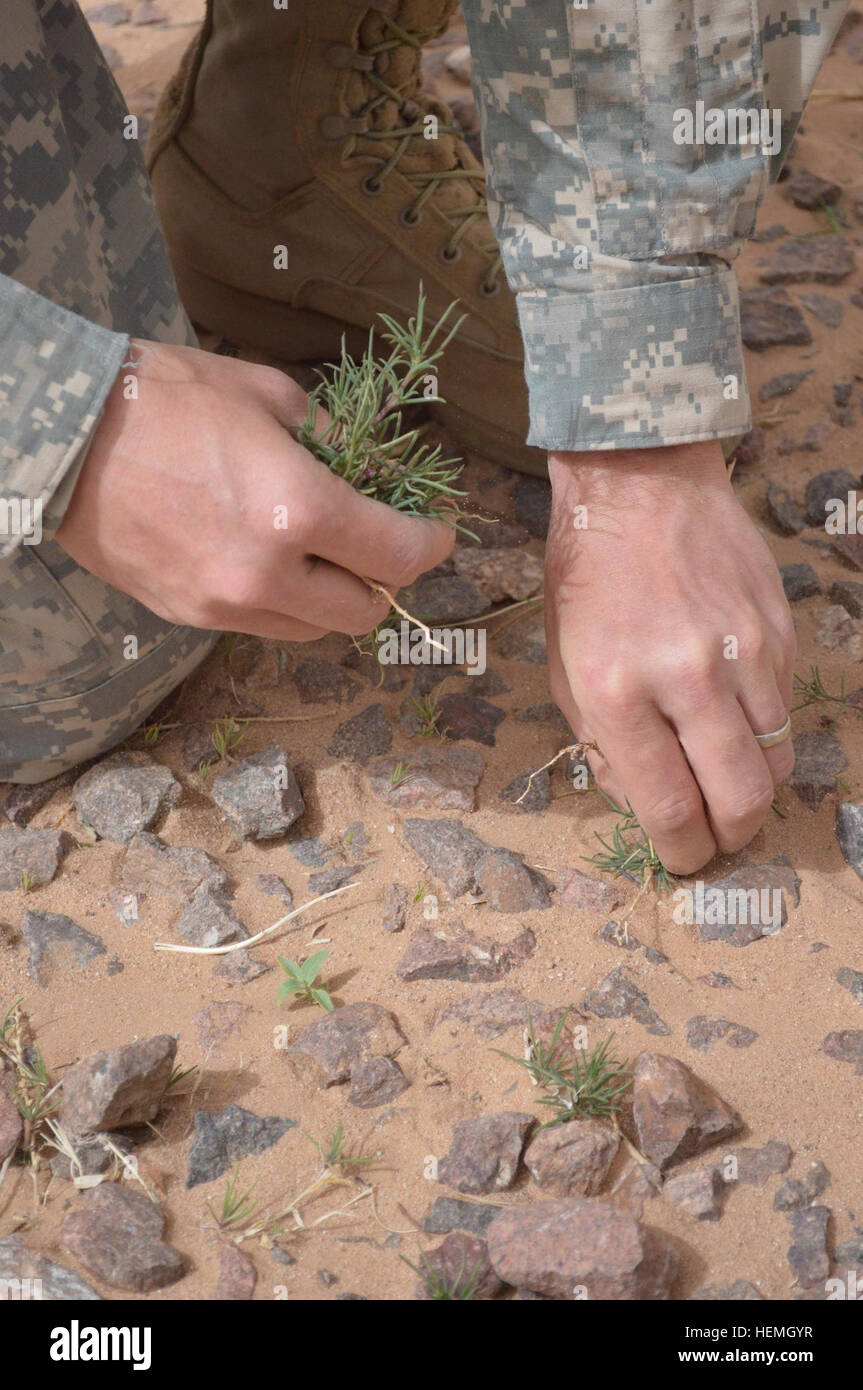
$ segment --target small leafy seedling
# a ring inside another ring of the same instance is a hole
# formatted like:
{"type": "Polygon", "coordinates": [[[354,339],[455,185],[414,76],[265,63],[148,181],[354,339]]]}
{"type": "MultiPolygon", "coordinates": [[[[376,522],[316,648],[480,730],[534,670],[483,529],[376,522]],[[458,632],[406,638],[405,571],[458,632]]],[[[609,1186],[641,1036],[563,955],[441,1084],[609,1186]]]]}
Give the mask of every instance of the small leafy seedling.
{"type": "Polygon", "coordinates": [[[600,793],[621,819],[614,826],[611,843],[596,832],[596,837],[604,851],[592,856],[582,856],[585,861],[593,864],[601,870],[625,877],[645,888],[654,886],[659,893],[670,891],[674,876],[666,868],[657,854],[652,841],[645,833],[631,807],[621,808],[602,791],[600,793]]]}
{"type": "Polygon", "coordinates": [[[420,735],[424,737],[437,737],[441,739],[445,739],[448,729],[440,727],[439,722],[442,713],[439,707],[439,692],[436,690],[418,699],[414,699],[409,702],[409,709],[418,720],[420,735]]]}
{"type": "Polygon", "coordinates": [[[219,1230],[225,1231],[244,1225],[254,1214],[258,1206],[258,1200],[253,1195],[257,1180],[243,1192],[239,1188],[239,1163],[235,1165],[224,1189],[221,1205],[218,1211],[214,1209],[211,1202],[207,1202],[208,1209],[219,1230]]]}
{"type": "Polygon", "coordinates": [[[331,365],[309,397],[307,417],[295,436],[311,453],[358,491],[409,515],[441,518],[460,529],[457,499],[465,495],[452,487],[462,469],[461,460],[443,457],[441,446],[422,443],[423,426],[412,428],[404,421],[409,408],[438,402],[436,365],[464,319],[450,323],[455,304],[451,304],[431,329],[426,329],[426,296],[420,287],[416,314],[403,326],[387,314],[378,315],[387,331],[380,336],[390,349],[386,357],[377,357],[374,330],[370,331],[367,349],[358,361],[348,354],[343,343],[340,362],[331,365]],[[325,410],[329,420],[322,431],[319,422],[319,406],[325,410]]]}
{"type": "Polygon", "coordinates": [[[546,1044],[534,1034],[532,1020],[528,1029],[528,1057],[519,1058],[495,1049],[501,1055],[525,1069],[537,1085],[549,1093],[538,1102],[554,1111],[553,1118],[542,1127],[547,1128],[582,1117],[606,1117],[614,1115],[620,1109],[620,1098],[631,1085],[631,1074],[609,1050],[614,1034],[598,1045],[588,1054],[584,1048],[573,1050],[571,1065],[567,1066],[561,1053],[560,1040],[569,1009],[556,1024],[550,1043],[546,1044]]]}
{"type": "Polygon", "coordinates": [[[435,1268],[424,1252],[420,1254],[421,1266],[417,1266],[403,1255],[398,1256],[420,1279],[431,1301],[474,1301],[477,1292],[481,1266],[479,1260],[468,1274],[466,1267],[467,1259],[467,1244],[463,1243],[461,1267],[454,1275],[449,1275],[444,1271],[435,1268]]]}
{"type": "Polygon", "coordinates": [[[285,974],[286,978],[279,987],[278,1002],[282,1002],[284,998],[294,995],[309,1002],[317,1004],[326,1011],[334,1011],[334,1006],[327,990],[319,986],[315,988],[315,981],[329,953],[325,950],[314,954],[301,963],[278,957],[279,962],[285,974]]]}

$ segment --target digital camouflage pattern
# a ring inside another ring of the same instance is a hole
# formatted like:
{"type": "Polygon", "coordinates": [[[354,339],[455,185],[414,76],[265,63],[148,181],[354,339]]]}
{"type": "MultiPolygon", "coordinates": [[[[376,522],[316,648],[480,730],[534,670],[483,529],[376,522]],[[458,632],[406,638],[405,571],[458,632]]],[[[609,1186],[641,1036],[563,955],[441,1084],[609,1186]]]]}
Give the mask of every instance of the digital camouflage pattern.
{"type": "MultiPolygon", "coordinates": [[[[740,239],[750,234],[764,190],[780,169],[816,74],[847,8],[847,0],[464,0],[489,174],[489,200],[511,285],[517,294],[531,398],[531,444],[577,450],[678,442],[738,433],[750,425],[732,263],[740,239]],[[781,147],[773,154],[738,144],[680,145],[674,141],[674,111],[700,103],[720,111],[781,108],[781,147]],[[738,398],[726,398],[729,376],[739,380],[738,398]]],[[[39,781],[106,749],[125,737],[210,649],[214,635],[172,626],[79,568],[53,540],[107,393],[128,355],[129,335],[190,344],[195,338],[180,305],[135,138],[117,87],[78,6],[70,0],[4,0],[0,56],[0,780],[39,781]],[[29,544],[21,530],[22,507],[41,506],[42,540],[29,544]]]]}
{"type": "Polygon", "coordinates": [[[461,0],[472,44],[474,85],[482,123],[490,212],[519,309],[530,394],[532,444],[561,449],[611,448],[691,441],[739,433],[750,426],[733,261],[741,238],[750,235],[765,188],[778,175],[817,72],[848,7],[847,0],[546,0],[461,0]],[[675,144],[674,112],[700,103],[719,111],[781,109],[781,146],[772,157],[749,144],[675,144]]]}
{"type": "Polygon", "coordinates": [[[4,0],[0,39],[0,780],[39,781],[104,750],[126,736],[212,646],[213,634],[173,626],[81,569],[50,538],[60,521],[106,397],[128,355],[129,334],[182,344],[196,341],[181,307],[149,193],[138,140],[127,137],[126,107],[80,9],[70,0],[4,0]],[[22,500],[30,517],[41,506],[42,543],[28,544],[21,535],[22,500]]]}

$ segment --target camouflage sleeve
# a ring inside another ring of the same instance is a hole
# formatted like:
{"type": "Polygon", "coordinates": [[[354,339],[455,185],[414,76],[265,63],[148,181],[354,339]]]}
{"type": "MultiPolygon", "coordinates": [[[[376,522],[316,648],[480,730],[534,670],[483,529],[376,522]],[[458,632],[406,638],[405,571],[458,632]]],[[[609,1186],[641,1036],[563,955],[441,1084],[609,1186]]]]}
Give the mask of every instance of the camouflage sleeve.
{"type": "Polygon", "coordinates": [[[61,498],[67,500],[106,397],[128,352],[129,337],[92,323],[5,276],[0,276],[0,557],[10,554],[25,537],[31,537],[35,526],[50,533],[62,518],[61,498]]]}
{"type": "Polygon", "coordinates": [[[847,7],[847,0],[727,0],[627,0],[461,0],[468,26],[488,177],[489,206],[518,308],[524,341],[531,414],[530,444],[550,449],[585,450],[655,446],[738,434],[750,426],[733,262],[741,239],[751,235],[763,193],[779,173],[817,72],[847,7]]]}

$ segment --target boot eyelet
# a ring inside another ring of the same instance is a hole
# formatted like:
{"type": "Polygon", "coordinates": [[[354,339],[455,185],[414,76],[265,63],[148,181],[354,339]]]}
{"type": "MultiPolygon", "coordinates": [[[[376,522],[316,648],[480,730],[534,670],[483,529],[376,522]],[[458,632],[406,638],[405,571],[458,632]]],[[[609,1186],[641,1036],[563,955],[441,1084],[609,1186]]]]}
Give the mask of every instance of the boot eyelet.
{"type": "Polygon", "coordinates": [[[422,212],[419,210],[408,207],[402,209],[399,214],[399,221],[401,225],[407,228],[413,228],[419,225],[422,219],[422,212]]]}
{"type": "Polygon", "coordinates": [[[378,196],[383,190],[383,184],[375,175],[369,174],[362,179],[360,185],[361,192],[366,196],[378,196]]]}
{"type": "Polygon", "coordinates": [[[483,281],[480,286],[480,294],[484,297],[489,298],[493,298],[500,293],[501,287],[501,282],[497,279],[490,283],[483,281]]]}
{"type": "Polygon", "coordinates": [[[446,264],[453,264],[460,260],[461,256],[461,247],[457,245],[453,247],[448,246],[442,247],[439,253],[439,259],[446,264]]]}

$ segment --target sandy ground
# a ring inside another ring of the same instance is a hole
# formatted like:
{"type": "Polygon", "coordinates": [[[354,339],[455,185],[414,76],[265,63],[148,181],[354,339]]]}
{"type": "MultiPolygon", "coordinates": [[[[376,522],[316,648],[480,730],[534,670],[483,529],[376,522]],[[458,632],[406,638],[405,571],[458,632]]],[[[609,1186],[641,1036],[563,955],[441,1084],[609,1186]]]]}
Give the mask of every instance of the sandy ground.
{"type": "MultiPolygon", "coordinates": [[[[349,826],[363,822],[367,868],[331,913],[317,912],[258,949],[259,958],[274,966],[276,954],[305,955],[311,940],[330,942],[329,976],[337,1003],[376,1000],[394,1011],[409,1041],[398,1058],[412,1085],[390,1107],[363,1111],[348,1105],[345,1087],[310,1092],[296,1080],[274,1042],[280,1024],[296,1036],[314,1014],[276,1004],[277,969],[241,986],[219,981],[207,959],[156,953],[153,942],[172,939],[163,904],[148,899],[137,925],[123,926],[109,900],[125,850],[105,841],[73,851],[54,882],[30,894],[0,894],[0,916],[12,929],[0,956],[3,998],[23,997],[42,1051],[54,1071],[95,1051],[159,1033],[179,1034],[179,1062],[199,1068],[194,1095],[175,1096],[138,1152],[143,1168],[164,1192],[168,1240],[190,1260],[188,1277],[150,1298],[206,1299],[216,1284],[218,1247],[204,1203],[221,1197],[225,1179],[185,1190],[193,1111],[238,1104],[258,1114],[294,1117],[300,1126],[240,1169],[262,1200],[279,1202],[303,1188],[317,1167],[307,1134],[323,1141],[341,1120],[352,1145],[378,1161],[367,1173],[376,1191],[352,1213],[292,1239],[290,1267],[251,1241],[245,1246],[259,1271],[255,1298],[330,1299],[349,1292],[380,1300],[409,1297],[416,1279],[403,1262],[440,1241],[415,1230],[441,1188],[423,1175],[426,1157],[446,1152],[453,1122],[504,1108],[536,1112],[536,1094],[521,1071],[492,1050],[521,1051],[520,1028],[485,1042],[466,1024],[439,1021],[447,1006],[483,987],[447,981],[402,982],[395,973],[411,929],[423,924],[421,903],[410,903],[406,931],[391,936],[381,929],[384,893],[391,882],[427,890],[431,876],[402,839],[398,816],[373,795],[359,765],[324,753],[338,724],[375,701],[383,704],[395,727],[393,750],[409,758],[422,741],[399,730],[399,711],[409,689],[388,693],[354,672],[358,693],[344,704],[301,705],[291,674],[309,652],[289,645],[241,639],[229,657],[221,646],[182,690],[168,722],[185,724],[229,716],[284,719],[284,724],[250,723],[238,757],[279,737],[296,767],[308,808],[302,829],[350,857],[349,826]],[[28,976],[26,950],[14,937],[23,910],[31,908],[67,914],[103,939],[107,952],[80,974],[60,975],[42,992],[28,976]],[[196,1016],[214,1001],[240,1005],[231,1035],[209,1047],[196,1016]]],[[[537,934],[537,951],[501,983],[552,1005],[576,1003],[620,963],[671,1031],[656,1038],[630,1017],[591,1025],[597,1038],[613,1027],[622,1056],[658,1049],[680,1057],[741,1113],[749,1147],[785,1139],[794,1152],[790,1175],[802,1176],[816,1158],[828,1166],[832,1243],[847,1241],[863,1229],[863,1165],[860,1160],[863,1078],[821,1049],[829,1031],[863,1027],[861,1005],[835,980],[839,968],[862,969],[863,886],[841,857],[833,831],[837,801],[863,799],[863,724],[852,709],[836,727],[849,761],[841,789],[813,812],[788,788],[746,855],[760,862],[784,853],[801,876],[800,903],[781,932],[740,950],[673,922],[668,899],[644,901],[630,923],[633,934],[668,957],[659,965],[598,938],[608,914],[560,908],[502,917],[485,905],[451,907],[439,886],[443,922],[462,916],[475,931],[505,940],[526,924],[537,934]],[[709,1052],[695,1052],[684,1038],[688,1019],[726,1017],[759,1035],[746,1050],[717,1041],[709,1052]],[[735,987],[718,991],[702,981],[711,971],[731,975],[735,987]]],[[[863,664],[813,641],[833,581],[863,577],[804,537],[782,537],[765,519],[766,484],[779,481],[800,499],[807,478],[830,467],[861,473],[861,269],[839,286],[804,285],[845,304],[844,323],[829,329],[807,312],[813,345],[747,353],[750,387],[767,440],[766,458],[735,473],[742,501],[764,528],[778,563],[811,563],[823,592],[793,605],[800,640],[799,673],[817,663],[828,688],[863,686],[863,664]],[[778,374],[805,369],[812,373],[792,396],[758,404],[759,387],[778,374]],[[834,384],[854,380],[854,427],[844,429],[831,418],[834,384]],[[778,447],[820,423],[830,430],[820,453],[778,447]]],[[[509,689],[491,700],[506,713],[493,747],[480,747],[485,764],[476,811],[460,818],[491,843],[515,849],[544,870],[581,866],[614,820],[596,793],[573,795],[561,767],[552,776],[552,802],[542,816],[525,815],[498,800],[510,778],[551,758],[562,740],[553,724],[519,723],[514,714],[548,698],[545,667],[500,656],[492,636],[488,661],[509,689]]],[[[747,1279],[769,1300],[794,1297],[787,1218],[772,1208],[776,1177],[761,1188],[741,1183],[729,1192],[721,1221],[697,1223],[659,1196],[646,1203],[644,1220],[668,1233],[683,1256],[677,1298],[705,1284],[747,1279]]],[[[203,847],[228,870],[239,915],[253,933],[279,916],[279,904],[255,886],[259,872],[280,874],[302,903],[308,875],[284,842],[238,846],[183,758],[184,727],[166,732],[154,751],[185,783],[183,801],[158,830],[166,843],[203,847]]],[[[169,25],[95,25],[98,38],[115,52],[115,72],[133,111],[146,116],[202,8],[198,0],[159,0],[169,25]]],[[[791,163],[846,185],[848,206],[863,185],[863,105],[823,98],[811,105],[791,163]]],[[[58,1226],[79,1199],[69,1183],[53,1180],[34,1217],[29,1176],[13,1167],[0,1194],[0,1235],[19,1228],[29,1245],[78,1268],[58,1242],[58,1226]]],[[[512,519],[515,476],[472,458],[465,482],[485,510],[512,519]]],[[[768,197],[759,226],[784,225],[792,234],[824,229],[823,215],[794,207],[781,183],[768,197]]],[[[861,69],[841,49],[829,58],[818,82],[822,88],[859,89],[861,69]]],[[[86,840],[65,795],[59,793],[32,823],[62,825],[86,840]]],[[[776,248],[765,242],[748,245],[739,264],[741,285],[756,284],[760,262],[776,248]]],[[[493,1200],[503,1205],[534,1200],[527,1176],[493,1200]]],[[[349,640],[333,635],[314,652],[337,663],[349,652],[349,640]]],[[[823,728],[817,707],[795,716],[795,731],[823,728]]],[[[861,245],[863,228],[849,210],[847,236],[861,245]]],[[[711,865],[710,878],[726,872],[744,856],[711,865]]],[[[331,1196],[306,1213],[316,1217],[338,1204],[331,1196]]],[[[132,1297],[92,1281],[106,1298],[132,1297]]]]}

